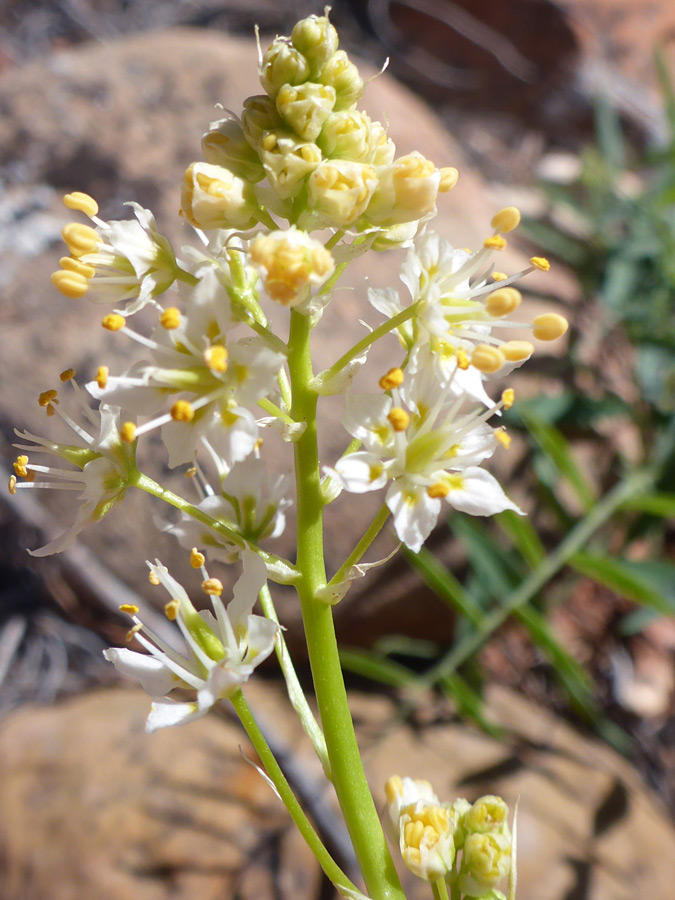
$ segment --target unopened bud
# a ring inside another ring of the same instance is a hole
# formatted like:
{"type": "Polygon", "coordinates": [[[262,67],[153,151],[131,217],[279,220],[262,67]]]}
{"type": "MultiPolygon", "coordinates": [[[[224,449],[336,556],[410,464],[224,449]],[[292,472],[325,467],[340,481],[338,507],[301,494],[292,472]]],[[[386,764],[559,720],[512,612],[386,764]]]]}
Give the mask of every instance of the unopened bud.
{"type": "Polygon", "coordinates": [[[355,110],[333,112],[327,119],[317,140],[317,143],[326,157],[366,163],[371,163],[375,155],[376,146],[373,140],[379,140],[380,132],[374,129],[371,121],[366,113],[355,110]]]}
{"type": "Polygon", "coordinates": [[[186,170],[181,189],[181,212],[194,226],[207,230],[215,228],[228,228],[247,229],[253,227],[257,221],[257,204],[251,184],[236,176],[226,168],[206,163],[194,163],[186,170]]]}
{"type": "Polygon", "coordinates": [[[334,270],[334,262],[331,253],[322,244],[296,228],[257,236],[251,244],[249,251],[252,262],[261,267],[266,291],[272,299],[286,306],[292,307],[298,305],[308,296],[310,288],[321,285],[334,270]]]}
{"type": "Polygon", "coordinates": [[[313,72],[319,71],[337,50],[339,40],[337,31],[326,16],[317,16],[313,15],[299,21],[292,30],[291,39],[293,45],[306,59],[313,72]]]}
{"type": "Polygon", "coordinates": [[[285,133],[268,132],[264,137],[261,143],[260,155],[268,178],[276,193],[283,199],[294,197],[300,192],[308,175],[318,166],[322,159],[321,151],[315,143],[301,141],[285,133]]]}
{"type": "Polygon", "coordinates": [[[334,89],[336,94],[335,111],[350,109],[364,93],[364,83],[355,64],[350,61],[346,52],[339,50],[328,60],[318,76],[318,80],[323,84],[327,85],[334,89]]]}
{"type": "Polygon", "coordinates": [[[353,162],[336,160],[323,162],[312,173],[308,180],[308,194],[310,208],[319,215],[327,226],[341,227],[353,224],[365,211],[377,185],[377,175],[371,166],[353,162]]]}
{"type": "Polygon", "coordinates": [[[298,136],[307,141],[315,141],[319,135],[325,121],[335,106],[336,96],[334,88],[326,85],[310,82],[298,86],[284,85],[279,92],[276,99],[277,108],[282,117],[298,136]]]}
{"type": "Polygon", "coordinates": [[[467,836],[465,840],[458,884],[461,891],[470,897],[483,897],[509,874],[510,866],[511,841],[510,836],[492,833],[472,833],[467,836]]]}
{"type": "Polygon", "coordinates": [[[242,128],[247,140],[256,150],[264,132],[278,130],[283,127],[283,121],[273,100],[266,95],[256,95],[248,98],[244,101],[241,122],[242,128]]]}
{"type": "Polygon", "coordinates": [[[288,38],[278,37],[264,54],[260,71],[260,80],[263,88],[271,98],[275,99],[280,89],[286,84],[295,85],[301,84],[309,79],[310,73],[309,63],[300,51],[292,45],[288,38]]]}
{"type": "Polygon", "coordinates": [[[378,185],[366,212],[368,220],[375,224],[390,225],[418,220],[434,210],[440,182],[440,173],[432,163],[416,151],[395,161],[384,172],[380,173],[378,185]]]}

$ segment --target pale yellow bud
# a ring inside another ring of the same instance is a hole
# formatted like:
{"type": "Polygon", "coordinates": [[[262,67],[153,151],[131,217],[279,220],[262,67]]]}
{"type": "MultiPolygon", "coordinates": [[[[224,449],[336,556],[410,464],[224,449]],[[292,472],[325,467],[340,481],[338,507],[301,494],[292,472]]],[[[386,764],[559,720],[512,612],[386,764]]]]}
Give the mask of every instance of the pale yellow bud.
{"type": "Polygon", "coordinates": [[[432,163],[416,151],[396,160],[379,175],[379,182],[366,212],[368,220],[374,224],[386,226],[418,220],[434,210],[440,182],[440,173],[432,163]]]}
{"type": "Polygon", "coordinates": [[[310,208],[321,217],[326,225],[339,227],[352,225],[364,212],[377,185],[377,177],[373,168],[367,165],[348,161],[337,160],[323,162],[313,171],[308,180],[308,196],[310,208]]]}
{"type": "Polygon", "coordinates": [[[336,96],[334,88],[326,85],[311,82],[307,82],[299,86],[283,85],[276,98],[277,109],[284,120],[298,136],[307,141],[315,141],[321,131],[323,124],[335,106],[336,96]]]}
{"type": "Polygon", "coordinates": [[[228,169],[235,175],[249,182],[256,183],[264,178],[264,172],[257,153],[249,143],[240,125],[235,119],[226,118],[210,123],[208,131],[203,134],[201,143],[206,163],[222,166],[228,169]]]}
{"type": "Polygon", "coordinates": [[[522,300],[522,296],[517,289],[510,287],[504,287],[495,291],[488,296],[486,302],[486,308],[488,313],[493,316],[498,317],[506,316],[518,308],[522,300]]]}
{"type": "Polygon", "coordinates": [[[434,882],[444,877],[452,870],[455,854],[455,849],[453,837],[454,825],[447,810],[438,805],[422,802],[405,808],[400,817],[399,824],[399,845],[403,860],[415,875],[429,882],[434,882]]]}
{"type": "Polygon", "coordinates": [[[396,150],[394,142],[388,136],[385,128],[379,121],[373,121],[371,128],[371,140],[374,150],[374,154],[371,161],[373,165],[379,168],[391,165],[394,160],[396,150]]]}
{"type": "Polygon", "coordinates": [[[462,862],[460,870],[459,887],[462,892],[472,897],[482,897],[508,875],[510,868],[511,841],[509,836],[496,833],[472,833],[467,836],[464,843],[462,862]]]}
{"type": "Polygon", "coordinates": [[[366,113],[355,110],[333,112],[325,122],[320,135],[317,139],[317,143],[326,157],[342,159],[358,162],[368,163],[372,162],[376,147],[373,140],[379,140],[379,131],[373,129],[373,124],[366,113]]]}
{"type": "Polygon", "coordinates": [[[321,151],[315,143],[301,141],[287,133],[267,132],[261,141],[260,156],[267,176],[276,193],[283,199],[294,197],[302,190],[306,177],[318,166],[322,159],[321,151]]]}
{"type": "Polygon", "coordinates": [[[263,88],[271,98],[275,99],[280,89],[286,84],[297,85],[307,81],[310,76],[310,70],[308,62],[301,52],[291,44],[288,38],[278,37],[264,54],[260,71],[260,80],[263,88]]]}
{"type": "Polygon", "coordinates": [[[278,130],[283,127],[283,121],[273,100],[266,95],[256,95],[248,98],[244,101],[241,122],[243,131],[251,146],[257,149],[259,143],[264,133],[268,131],[278,130]]]}
{"type": "Polygon", "coordinates": [[[279,231],[257,237],[251,243],[249,250],[252,262],[261,268],[266,291],[270,298],[286,306],[292,307],[297,305],[307,298],[310,288],[321,285],[334,270],[334,262],[331,253],[322,244],[295,228],[284,231],[279,231]]]}
{"type": "Polygon", "coordinates": [[[313,15],[299,21],[292,30],[291,39],[293,45],[306,59],[312,71],[319,71],[331,56],[337,51],[339,39],[337,31],[329,21],[327,16],[317,16],[313,15]]]}
{"type": "Polygon", "coordinates": [[[347,109],[353,106],[364,93],[364,83],[355,64],[350,61],[346,52],[341,50],[335,53],[326,63],[318,77],[319,81],[323,84],[328,85],[335,90],[336,98],[335,107],[336,111],[347,109]]]}
{"type": "Polygon", "coordinates": [[[471,358],[471,364],[480,371],[486,374],[491,374],[497,371],[504,365],[505,359],[505,355],[498,348],[485,344],[481,344],[476,347],[471,358]]]}
{"type": "Polygon", "coordinates": [[[405,248],[410,246],[419,228],[419,221],[413,221],[394,225],[378,230],[375,239],[370,246],[373,251],[383,251],[401,248],[405,248]]]}
{"type": "Polygon", "coordinates": [[[555,313],[548,313],[536,317],[533,322],[533,335],[537,340],[548,341],[555,340],[565,334],[568,329],[568,321],[562,316],[555,313]]]}
{"type": "Polygon", "coordinates": [[[226,168],[205,163],[194,163],[186,170],[181,189],[181,213],[195,226],[205,230],[216,228],[235,228],[244,230],[253,227],[257,221],[257,204],[252,185],[235,175],[226,168]]]}

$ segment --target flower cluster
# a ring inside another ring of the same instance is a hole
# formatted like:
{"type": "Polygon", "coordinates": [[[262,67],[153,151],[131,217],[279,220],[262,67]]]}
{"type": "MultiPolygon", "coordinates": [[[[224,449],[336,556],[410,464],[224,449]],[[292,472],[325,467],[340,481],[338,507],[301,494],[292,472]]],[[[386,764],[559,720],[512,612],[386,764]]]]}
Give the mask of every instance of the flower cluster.
{"type": "Polygon", "coordinates": [[[428,882],[447,881],[454,889],[451,896],[456,896],[456,890],[466,897],[488,900],[502,900],[504,896],[496,886],[509,876],[512,867],[513,843],[508,821],[508,807],[500,797],[489,795],[481,797],[472,804],[462,798],[450,803],[441,803],[428,782],[394,775],[387,782],[385,788],[388,818],[393,837],[398,843],[403,861],[414,874],[428,882]]]}

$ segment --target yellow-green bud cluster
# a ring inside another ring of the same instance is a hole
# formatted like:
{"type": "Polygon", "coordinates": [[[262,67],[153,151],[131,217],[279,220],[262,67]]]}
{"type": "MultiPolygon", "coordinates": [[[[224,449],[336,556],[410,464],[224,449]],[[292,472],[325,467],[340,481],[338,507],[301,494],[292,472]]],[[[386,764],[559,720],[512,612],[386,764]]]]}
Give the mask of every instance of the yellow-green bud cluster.
{"type": "Polygon", "coordinates": [[[200,228],[249,228],[266,215],[261,208],[265,206],[308,230],[323,226],[378,231],[376,248],[382,249],[409,241],[414,235],[418,222],[434,212],[437,195],[455,185],[456,170],[439,168],[416,152],[395,160],[395,148],[383,125],[355,107],[364,90],[364,81],[345,51],[338,49],[338,34],[326,15],[306,18],[297,23],[289,37],[277,37],[261,58],[258,75],[265,93],[246,99],[240,121],[232,117],[213,122],[201,141],[206,163],[192,163],[183,183],[183,214],[200,228]],[[252,187],[266,177],[279,203],[252,187]],[[204,169],[206,165],[230,171],[232,178],[204,169]]]}

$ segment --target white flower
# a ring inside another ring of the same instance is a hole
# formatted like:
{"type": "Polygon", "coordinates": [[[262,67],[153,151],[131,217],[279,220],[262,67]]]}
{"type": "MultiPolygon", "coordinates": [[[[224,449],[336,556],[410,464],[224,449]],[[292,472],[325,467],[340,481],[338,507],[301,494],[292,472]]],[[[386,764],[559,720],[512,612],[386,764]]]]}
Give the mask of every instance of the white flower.
{"type": "Polygon", "coordinates": [[[232,319],[227,291],[213,269],[206,269],[193,292],[185,316],[176,309],[166,310],[151,339],[144,338],[126,327],[121,331],[140,342],[152,352],[153,363],[138,363],[125,375],[108,378],[104,388],[93,382],[86,386],[92,395],[107,402],[120,404],[138,415],[151,415],[163,409],[168,395],[172,400],[171,410],[138,427],[135,432],[136,437],[162,425],[162,436],[169,452],[169,465],[173,467],[191,461],[202,438],[206,438],[229,465],[244,459],[252,452],[258,439],[258,425],[254,416],[247,407],[255,404],[274,389],[283,356],[268,347],[264,340],[256,336],[232,341],[228,334],[232,319]]]}
{"type": "Polygon", "coordinates": [[[439,393],[433,379],[426,370],[410,377],[402,388],[395,387],[386,395],[348,395],[343,423],[348,431],[364,445],[365,449],[343,457],[329,473],[337,475],[346,490],[358,493],[379,489],[389,483],[385,501],[393,515],[396,534],[410,549],[417,552],[437,521],[443,498],[456,509],[474,515],[491,515],[506,509],[520,510],[506,496],[494,477],[477,466],[492,454],[498,442],[495,432],[485,421],[503,405],[499,403],[485,411],[472,405],[467,408],[465,395],[454,397],[450,391],[439,393]]]}
{"type": "Polygon", "coordinates": [[[187,654],[183,656],[171,648],[147,627],[136,614],[137,608],[123,608],[131,613],[135,624],[133,633],[149,655],[125,649],[110,648],[104,652],[105,657],[123,674],[136,678],[153,700],[146,727],[149,732],[171,725],[184,724],[203,715],[219,700],[232,696],[273,649],[279,629],[274,622],[251,613],[259,592],[266,580],[266,565],[256,556],[247,554],[244,558],[244,572],[234,587],[233,600],[225,607],[219,595],[219,581],[206,578],[204,585],[211,598],[213,610],[197,611],[183,588],[159,561],[149,565],[151,572],[167,590],[171,598],[166,607],[167,616],[176,621],[186,642],[187,654]],[[186,702],[170,699],[167,695],[176,688],[195,691],[195,700],[186,702]]]}
{"type": "MultiPolygon", "coordinates": [[[[285,527],[285,511],[291,503],[285,496],[289,483],[289,476],[281,474],[266,488],[266,466],[263,460],[254,457],[250,457],[244,461],[236,463],[221,483],[220,493],[215,493],[209,485],[207,495],[196,507],[215,519],[235,529],[245,541],[258,545],[263,539],[280,537],[285,527]]],[[[183,515],[178,523],[167,528],[167,531],[175,535],[182,547],[189,549],[195,546],[202,548],[208,558],[226,563],[233,563],[242,552],[241,548],[228,541],[222,534],[189,516],[183,515]]]]}
{"type": "Polygon", "coordinates": [[[25,442],[14,446],[29,453],[40,452],[59,457],[74,468],[66,468],[33,464],[27,455],[21,454],[14,464],[15,474],[10,480],[10,492],[15,493],[17,489],[36,488],[67,490],[77,492],[80,503],[73,524],[59,536],[41,548],[29,552],[34,556],[41,557],[66,550],[73,545],[78,534],[89,524],[99,520],[121,501],[127,488],[130,471],[135,468],[133,449],[121,441],[119,428],[120,412],[118,408],[101,404],[98,410],[91,410],[71,377],[84,424],[79,423],[62,409],[56,390],[44,392],[39,399],[50,415],[58,415],[75,435],[75,443],[63,444],[26,432],[15,432],[25,442]],[[17,482],[17,476],[26,480],[17,482]]]}
{"type": "Polygon", "coordinates": [[[95,224],[95,228],[78,223],[71,223],[62,230],[71,255],[60,260],[61,268],[52,275],[52,283],[65,295],[72,298],[86,297],[92,302],[118,305],[126,304],[122,314],[132,315],[168,289],[175,281],[178,269],[174,252],[168,239],[157,231],[155,220],[150,211],[133,202],[126,203],[134,209],[136,220],[107,222],[97,217],[98,205],[87,195],[78,193],[65,196],[66,205],[86,213],[95,224]]]}

